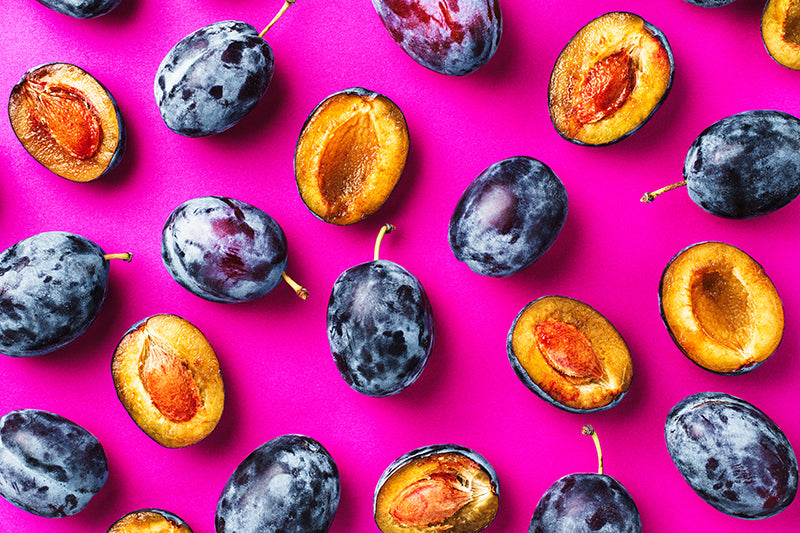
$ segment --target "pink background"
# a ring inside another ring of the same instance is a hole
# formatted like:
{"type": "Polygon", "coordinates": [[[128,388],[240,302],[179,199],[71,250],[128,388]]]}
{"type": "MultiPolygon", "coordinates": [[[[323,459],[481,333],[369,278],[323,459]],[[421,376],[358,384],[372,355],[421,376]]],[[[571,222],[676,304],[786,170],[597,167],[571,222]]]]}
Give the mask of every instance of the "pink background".
{"type": "Polygon", "coordinates": [[[108,297],[99,317],[83,337],[52,355],[22,359],[0,357],[0,412],[32,407],[56,412],[88,428],[103,443],[110,463],[109,481],[83,512],[63,520],[34,517],[0,499],[0,527],[6,532],[103,532],[123,514],[142,507],[166,508],[184,518],[197,533],[212,533],[217,498],[233,469],[257,446],[284,433],[302,433],[318,439],[336,459],[341,475],[341,498],[332,533],[376,531],[371,510],[374,485],[391,460],[418,446],[452,441],[472,448],[491,461],[500,478],[501,509],[487,532],[525,531],[539,497],[560,476],[597,467],[594,446],[579,430],[587,422],[597,427],[605,454],[606,471],[625,485],[637,503],[646,532],[785,532],[799,523],[798,501],[777,517],[754,523],[722,515],[694,494],[669,459],[662,434],[666,414],[677,401],[694,392],[719,389],[758,405],[782,427],[795,447],[800,446],[798,407],[800,291],[798,261],[800,201],[755,220],[733,221],[709,216],[678,190],[647,206],[638,201],[642,193],[680,179],[687,147],[700,131],[723,116],[750,109],[772,108],[800,115],[799,73],[780,66],[765,53],[759,29],[763,1],[742,0],[718,9],[702,9],[680,0],[568,2],[501,0],[505,29],[496,56],[474,74],[460,79],[442,76],[417,65],[388,37],[369,0],[299,0],[266,36],[276,55],[276,72],[269,92],[255,110],[233,129],[212,138],[188,139],[173,134],[161,122],[153,95],[153,77],[162,58],[181,37],[208,23],[235,18],[263,28],[280,6],[280,0],[123,0],[114,12],[94,20],[77,20],[55,13],[31,0],[4,1],[0,57],[0,90],[6,95],[27,69],[51,61],[72,62],[94,74],[116,97],[129,127],[129,147],[119,168],[92,184],[69,183],[44,169],[23,150],[5,118],[0,125],[0,250],[39,231],[59,229],[77,232],[99,243],[107,252],[132,251],[133,263],[113,262],[108,297]],[[545,91],[556,56],[574,33],[589,20],[614,9],[632,11],[664,30],[674,50],[676,69],[672,90],[662,107],[640,131],[616,145],[600,148],[578,147],[558,137],[549,120],[545,91]],[[735,377],[717,376],[695,366],[675,348],[658,314],[657,285],[666,262],[683,247],[704,240],[721,240],[742,248],[763,265],[784,300],[786,328],[782,344],[769,361],[751,373],[735,377]],[[306,115],[327,95],[357,85],[387,94],[404,111],[410,128],[411,152],[400,184],[377,215],[350,227],[335,227],[313,218],[296,193],[292,164],[295,143],[306,115]],[[371,259],[374,238],[385,221],[399,228],[385,239],[381,255],[406,267],[422,281],[432,302],[436,325],[435,348],[419,381],[397,396],[377,400],[357,394],[344,383],[334,366],[326,338],[325,312],[332,283],[343,269],[371,259]],[[226,389],[226,408],[219,426],[206,440],[184,449],[163,449],[136,427],[114,394],[109,359],[127,327],[156,312],[185,316],[205,333],[220,358],[226,389]],[[260,206],[282,224],[290,244],[289,273],[308,287],[311,297],[304,303],[284,284],[253,304],[225,305],[199,300],[172,280],[160,261],[160,230],[170,211],[188,198],[209,194],[228,195],[260,206]],[[519,382],[506,358],[505,339],[513,318],[529,301],[549,293],[570,296],[592,305],[614,324],[628,343],[634,359],[634,380],[628,396],[613,410],[588,415],[569,414],[544,403],[519,382]],[[514,155],[530,155],[548,164],[566,185],[570,200],[568,220],[553,248],[532,267],[507,279],[482,278],[454,259],[446,239],[449,216],[464,188],[489,164],[514,155]]]}

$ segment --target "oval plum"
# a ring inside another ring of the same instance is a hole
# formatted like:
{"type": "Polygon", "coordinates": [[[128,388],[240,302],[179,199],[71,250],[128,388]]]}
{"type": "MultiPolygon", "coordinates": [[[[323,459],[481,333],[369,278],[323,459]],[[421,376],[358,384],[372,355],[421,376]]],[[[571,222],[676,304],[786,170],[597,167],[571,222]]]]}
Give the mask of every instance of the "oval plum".
{"type": "Polygon", "coordinates": [[[448,240],[455,257],[464,262],[476,273],[494,277],[505,277],[520,271],[534,263],[553,245],[566,220],[568,209],[568,195],[562,182],[547,165],[530,157],[518,156],[499,161],[488,167],[465,190],[454,209],[449,223],[448,240]]]}
{"type": "Polygon", "coordinates": [[[23,409],[10,412],[0,419],[0,495],[14,505],[28,512],[42,517],[55,518],[74,515],[84,509],[92,497],[99,492],[104,485],[108,476],[107,460],[103,447],[95,437],[81,426],[57,414],[33,409],[23,409]]]}
{"type": "Polygon", "coordinates": [[[373,5],[385,28],[401,49],[422,66],[439,73],[454,76],[462,76],[473,72],[488,61],[494,54],[499,44],[502,33],[502,18],[498,0],[451,0],[444,2],[437,0],[372,0],[373,5]]]}
{"type": "Polygon", "coordinates": [[[340,495],[340,483],[338,469],[332,457],[322,445],[312,438],[301,435],[281,435],[261,445],[239,464],[227,482],[219,498],[216,511],[215,526],[217,533],[258,533],[266,531],[280,531],[284,533],[326,533],[330,527],[337,509],[340,495]]]}
{"type": "Polygon", "coordinates": [[[691,395],[678,402],[669,412],[665,425],[665,438],[669,454],[684,479],[701,498],[718,510],[731,516],[748,519],[760,519],[776,515],[787,507],[794,499],[798,486],[798,466],[794,450],[784,433],[766,414],[748,402],[728,394],[716,392],[704,392],[691,395]]]}
{"type": "Polygon", "coordinates": [[[120,0],[36,0],[41,4],[59,13],[79,19],[85,19],[97,17],[106,14],[115,8],[120,2],[120,0]]]}

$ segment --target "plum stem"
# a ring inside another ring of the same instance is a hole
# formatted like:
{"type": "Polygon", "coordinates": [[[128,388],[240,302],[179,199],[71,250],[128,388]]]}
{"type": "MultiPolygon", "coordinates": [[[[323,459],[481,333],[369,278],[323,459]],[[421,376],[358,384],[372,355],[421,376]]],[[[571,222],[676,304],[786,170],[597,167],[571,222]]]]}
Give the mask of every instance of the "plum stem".
{"type": "Polygon", "coordinates": [[[131,262],[133,254],[129,252],[125,252],[123,253],[119,253],[105,254],[103,257],[105,260],[120,259],[127,262],[131,262]]]}
{"type": "Polygon", "coordinates": [[[596,432],[592,426],[587,424],[582,427],[582,434],[592,436],[597,451],[598,459],[598,473],[602,475],[603,473],[603,461],[602,452],[600,444],[599,439],[596,432]]]}
{"type": "Polygon", "coordinates": [[[294,290],[298,297],[304,300],[308,298],[308,290],[300,285],[287,275],[284,270],[281,274],[283,280],[294,290]]]}
{"type": "Polygon", "coordinates": [[[661,194],[687,185],[687,180],[682,180],[682,181],[663,187],[655,191],[646,193],[641,197],[641,202],[648,203],[652,202],[661,194]]]}
{"type": "Polygon", "coordinates": [[[396,229],[393,225],[386,223],[381,229],[376,240],[374,251],[374,260],[377,261],[379,260],[379,251],[381,243],[385,234],[392,232],[396,229]]]}
{"type": "Polygon", "coordinates": [[[286,11],[290,6],[296,2],[296,0],[285,0],[284,4],[279,11],[274,17],[270,23],[259,33],[259,37],[263,38],[267,32],[280,18],[286,11]]]}

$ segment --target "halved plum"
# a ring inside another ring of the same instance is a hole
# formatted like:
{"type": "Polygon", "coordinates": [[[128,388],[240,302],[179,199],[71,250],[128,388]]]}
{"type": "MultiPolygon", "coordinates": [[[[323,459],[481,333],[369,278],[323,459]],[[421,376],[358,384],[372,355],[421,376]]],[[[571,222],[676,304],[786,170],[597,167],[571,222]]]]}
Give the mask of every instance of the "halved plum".
{"type": "Polygon", "coordinates": [[[374,213],[387,199],[400,179],[406,162],[409,145],[408,129],[403,113],[390,99],[381,94],[361,88],[352,88],[332,94],[315,108],[303,126],[296,148],[294,164],[298,190],[303,201],[313,214],[324,221],[339,225],[347,225],[357,222],[374,213]]]}
{"type": "Polygon", "coordinates": [[[582,28],[569,42],[558,57],[552,72],[548,90],[548,103],[551,119],[558,133],[567,140],[581,145],[607,145],[627,137],[644,124],[662,103],[670,89],[674,70],[674,63],[671,48],[663,32],[637,15],[626,12],[611,12],[594,19],[582,28]]]}
{"type": "Polygon", "coordinates": [[[721,374],[739,374],[752,370],[771,356],[781,342],[784,326],[784,314],[781,300],[773,284],[760,265],[746,253],[731,245],[719,242],[703,242],[688,247],[677,254],[667,265],[660,280],[659,299],[662,318],[674,342],[688,358],[703,368],[721,374]]]}
{"type": "Polygon", "coordinates": [[[69,63],[50,63],[29,70],[12,90],[9,102],[8,112],[13,130],[23,146],[37,161],[57,175],[75,182],[87,182],[98,178],[114,168],[122,158],[126,143],[126,132],[121,113],[112,95],[101,83],[83,69],[69,63]]]}
{"type": "Polygon", "coordinates": [[[507,352],[512,367],[520,379],[528,388],[550,404],[571,412],[582,413],[608,409],[618,404],[629,388],[633,375],[632,359],[626,343],[611,323],[592,307],[575,299],[559,296],[546,296],[530,302],[515,318],[507,338],[507,352]]]}
{"type": "Polygon", "coordinates": [[[146,509],[141,509],[128,513],[118,520],[110,527],[106,533],[192,533],[191,529],[185,521],[173,513],[159,509],[151,508],[146,509]]]}
{"type": "Polygon", "coordinates": [[[769,0],[765,6],[762,15],[761,28],[762,38],[766,48],[771,57],[781,65],[794,70],[800,70],[800,0],[769,0]]]}

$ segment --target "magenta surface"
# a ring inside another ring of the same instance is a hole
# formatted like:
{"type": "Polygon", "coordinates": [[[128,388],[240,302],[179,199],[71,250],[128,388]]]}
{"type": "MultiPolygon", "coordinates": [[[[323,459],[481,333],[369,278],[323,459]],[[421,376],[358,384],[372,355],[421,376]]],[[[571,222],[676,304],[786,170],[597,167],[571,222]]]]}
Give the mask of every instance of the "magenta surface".
{"type": "Polygon", "coordinates": [[[6,95],[27,69],[52,61],[72,62],[96,76],[115,95],[129,128],[129,147],[118,169],[92,184],[71,183],[48,172],[24,151],[5,118],[0,125],[0,250],[41,230],[67,230],[87,236],[109,252],[132,251],[132,263],[113,262],[108,297],[99,317],[84,336],[54,354],[24,359],[0,358],[0,411],[31,407],[53,411],[82,425],[101,440],[109,458],[109,481],[83,512],[65,519],[38,519],[0,499],[0,523],[4,532],[81,533],[104,530],[125,513],[143,507],[160,507],[182,516],[197,533],[213,533],[216,501],[232,470],[257,446],[284,433],[303,433],[320,441],[334,457],[341,473],[342,494],[332,533],[377,531],[372,518],[372,492],[384,468],[403,453],[423,445],[452,442],[473,448],[495,466],[500,480],[501,509],[487,532],[526,531],[538,498],[562,475],[596,469],[595,447],[579,430],[586,422],[595,425],[604,449],[606,470],[631,492],[648,533],[717,531],[770,533],[797,529],[800,501],[775,517],[755,523],[724,516],[701,500],[684,482],[667,454],[662,428],[669,408],[688,394],[712,390],[734,394],[762,408],[800,447],[797,383],[800,378],[800,279],[798,267],[800,201],[762,218],[743,221],[717,219],[692,203],[685,191],[675,191],[648,205],[639,202],[641,194],[680,179],[686,150],[700,131],[722,117],[748,109],[773,108],[800,116],[799,73],[780,66],[767,55],[759,34],[762,1],[740,0],[720,9],[703,9],[679,0],[566,2],[503,0],[504,33],[495,57],[464,79],[442,76],[417,65],[391,40],[368,0],[298,1],[266,36],[277,58],[275,76],[266,97],[240,124],[218,136],[200,139],[179,138],[163,125],[153,97],[153,79],[161,59],[180,38],[206,24],[232,18],[263,28],[280,6],[280,0],[123,0],[114,12],[93,20],[70,19],[29,0],[4,2],[0,89],[6,95]],[[579,147],[560,138],[550,123],[545,92],[557,53],[583,24],[607,11],[631,10],[663,30],[673,47],[676,66],[672,92],[650,121],[630,138],[609,147],[579,147]],[[736,244],[763,265],[783,300],[787,322],[783,342],[771,359],[749,374],[734,377],[714,375],[694,365],[673,345],[658,313],[657,286],[664,266],[680,249],[706,239],[736,244]],[[404,111],[410,128],[411,150],[404,175],[388,202],[370,219],[349,227],[332,226],[315,218],[301,202],[293,177],[293,150],[306,115],[327,95],[356,85],[386,94],[404,111]],[[421,280],[431,300],[437,329],[433,353],[419,380],[397,396],[377,400],[351,391],[335,368],[326,337],[325,312],[333,281],[346,268],[371,259],[377,230],[387,221],[399,228],[384,240],[381,256],[405,266],[421,280]],[[220,358],[226,389],[226,408],[218,428],[203,442],[177,451],[162,448],[137,428],[115,396],[109,362],[117,342],[132,323],[157,312],[185,316],[205,333],[220,358]],[[228,195],[263,208],[283,226],[289,240],[289,274],[309,288],[310,298],[302,302],[284,283],[255,303],[232,305],[210,303],[190,294],[170,278],[160,259],[160,230],[172,209],[190,198],[210,194],[228,195]],[[570,414],[548,405],[524,387],[511,370],[505,351],[506,335],[514,317],[529,301],[552,293],[588,302],[611,321],[630,345],[635,375],[629,394],[614,409],[589,415],[570,414]],[[465,187],[490,164],[514,155],[529,155],[549,165],[565,184],[570,201],[567,223],[551,250],[529,269],[506,279],[482,278],[454,259],[446,241],[451,211],[465,187]]]}

